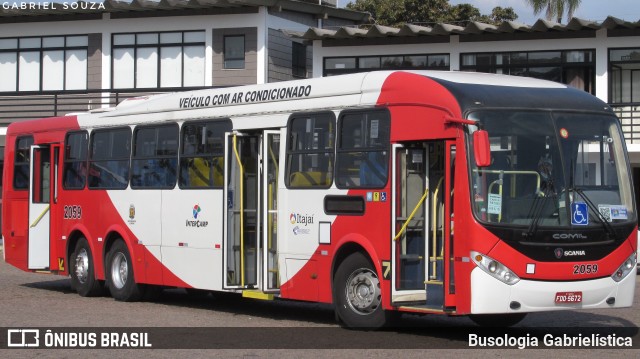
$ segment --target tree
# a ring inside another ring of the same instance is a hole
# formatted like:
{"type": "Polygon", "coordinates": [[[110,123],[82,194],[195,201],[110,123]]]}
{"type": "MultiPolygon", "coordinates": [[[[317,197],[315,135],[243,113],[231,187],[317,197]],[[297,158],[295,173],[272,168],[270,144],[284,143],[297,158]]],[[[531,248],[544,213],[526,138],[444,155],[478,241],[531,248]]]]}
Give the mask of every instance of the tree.
{"type": "Polygon", "coordinates": [[[450,23],[464,26],[470,21],[480,21],[495,24],[508,20],[515,20],[517,16],[511,7],[504,9],[499,7],[495,7],[491,15],[482,15],[477,8],[469,4],[460,4],[453,7],[448,0],[357,0],[348,4],[346,7],[352,10],[369,12],[376,21],[377,24],[391,26],[399,26],[408,23],[450,23]]]}
{"type": "Polygon", "coordinates": [[[534,9],[534,14],[538,15],[545,10],[545,15],[547,20],[551,21],[556,20],[559,24],[561,21],[566,9],[568,21],[572,18],[575,11],[580,5],[582,0],[527,0],[527,3],[534,9]]]}

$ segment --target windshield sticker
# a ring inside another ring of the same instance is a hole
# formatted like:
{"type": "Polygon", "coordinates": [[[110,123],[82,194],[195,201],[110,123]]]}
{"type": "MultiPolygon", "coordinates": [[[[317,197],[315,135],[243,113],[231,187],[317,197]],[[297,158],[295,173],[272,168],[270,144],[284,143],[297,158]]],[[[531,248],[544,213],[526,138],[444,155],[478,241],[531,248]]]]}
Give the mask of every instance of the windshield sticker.
{"type": "Polygon", "coordinates": [[[575,202],[571,204],[571,221],[572,225],[589,225],[588,209],[587,204],[583,202],[575,202]]]}
{"type": "Polygon", "coordinates": [[[566,128],[561,128],[560,131],[560,136],[565,139],[567,139],[569,136],[569,134],[566,128]]]}
{"type": "Polygon", "coordinates": [[[491,214],[501,214],[502,199],[500,195],[498,194],[488,194],[488,213],[491,214]]]}
{"type": "Polygon", "coordinates": [[[607,222],[611,222],[614,220],[624,220],[628,219],[627,207],[620,205],[599,205],[598,207],[599,211],[603,216],[607,222]]]}

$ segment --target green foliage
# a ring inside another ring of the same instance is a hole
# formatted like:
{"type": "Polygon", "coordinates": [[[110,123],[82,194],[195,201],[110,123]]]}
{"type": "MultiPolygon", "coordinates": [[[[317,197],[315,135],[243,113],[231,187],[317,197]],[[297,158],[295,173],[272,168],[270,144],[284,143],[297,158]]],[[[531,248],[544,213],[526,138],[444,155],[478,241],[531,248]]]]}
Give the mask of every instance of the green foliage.
{"type": "Polygon", "coordinates": [[[550,21],[556,21],[560,23],[566,10],[568,21],[572,18],[575,11],[580,5],[582,0],[526,0],[529,5],[533,8],[534,14],[538,15],[544,11],[546,19],[550,21]]]}
{"type": "Polygon", "coordinates": [[[478,21],[493,24],[498,24],[503,21],[514,20],[518,17],[512,8],[505,8],[497,7],[493,9],[492,14],[488,15],[482,15],[479,9],[469,4],[461,4],[453,6],[446,0],[358,0],[348,4],[347,8],[352,10],[368,12],[372,15],[377,24],[391,26],[400,26],[407,23],[417,24],[432,23],[449,23],[464,26],[471,21],[478,21]]]}

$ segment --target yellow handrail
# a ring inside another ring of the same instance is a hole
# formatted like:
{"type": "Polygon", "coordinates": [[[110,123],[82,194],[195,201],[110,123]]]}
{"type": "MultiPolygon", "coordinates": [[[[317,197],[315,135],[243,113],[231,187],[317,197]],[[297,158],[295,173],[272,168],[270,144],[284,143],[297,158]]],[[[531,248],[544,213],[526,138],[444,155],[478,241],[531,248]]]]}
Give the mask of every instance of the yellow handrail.
{"type": "Polygon", "coordinates": [[[34,228],[40,222],[44,216],[49,210],[50,209],[50,205],[47,205],[45,209],[42,212],[34,221],[30,226],[30,228],[34,228]]]}
{"type": "Polygon", "coordinates": [[[394,238],[394,241],[397,241],[405,230],[408,225],[412,219],[415,215],[418,209],[422,204],[425,200],[429,191],[428,189],[427,189],[413,210],[407,219],[404,224],[394,238]]]}
{"type": "MultiPolygon", "coordinates": [[[[267,144],[268,152],[275,168],[275,191],[271,188],[269,188],[268,203],[269,208],[267,209],[267,213],[270,208],[273,200],[273,196],[276,195],[276,204],[277,202],[278,191],[279,169],[279,165],[276,156],[268,142],[267,144]]],[[[276,224],[275,221],[268,221],[268,249],[271,249],[272,243],[272,231],[275,227],[276,224]]]]}
{"type": "MultiPolygon", "coordinates": [[[[443,183],[444,177],[441,177],[438,182],[438,183],[434,192],[432,208],[432,248],[430,257],[430,261],[432,266],[432,272],[429,279],[437,279],[437,263],[436,263],[438,255],[437,252],[437,229],[438,201],[438,197],[441,186],[443,183]]],[[[443,226],[444,224],[444,217],[443,219],[443,226]]],[[[441,214],[444,215],[444,213],[441,214]]]]}
{"type": "Polygon", "coordinates": [[[239,183],[240,191],[239,199],[240,203],[240,253],[241,275],[241,286],[244,287],[245,279],[244,256],[244,216],[243,193],[243,186],[244,170],[241,162],[239,153],[237,149],[237,136],[234,132],[233,139],[233,146],[235,157],[239,167],[240,171],[240,179],[239,183]]]}

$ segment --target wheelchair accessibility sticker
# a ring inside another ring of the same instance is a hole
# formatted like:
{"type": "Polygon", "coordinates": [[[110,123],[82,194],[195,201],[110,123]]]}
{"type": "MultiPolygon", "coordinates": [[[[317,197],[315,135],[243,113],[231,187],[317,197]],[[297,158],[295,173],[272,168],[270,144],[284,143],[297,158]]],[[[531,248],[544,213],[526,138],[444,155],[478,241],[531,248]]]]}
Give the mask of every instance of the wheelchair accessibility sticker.
{"type": "Polygon", "coordinates": [[[589,223],[588,212],[588,208],[586,203],[582,202],[575,202],[571,204],[571,225],[588,225],[589,223]]]}

